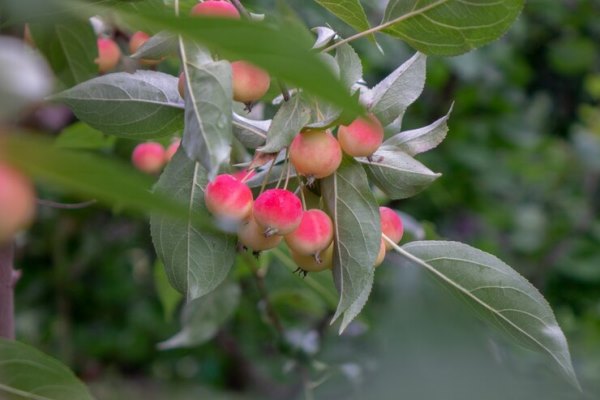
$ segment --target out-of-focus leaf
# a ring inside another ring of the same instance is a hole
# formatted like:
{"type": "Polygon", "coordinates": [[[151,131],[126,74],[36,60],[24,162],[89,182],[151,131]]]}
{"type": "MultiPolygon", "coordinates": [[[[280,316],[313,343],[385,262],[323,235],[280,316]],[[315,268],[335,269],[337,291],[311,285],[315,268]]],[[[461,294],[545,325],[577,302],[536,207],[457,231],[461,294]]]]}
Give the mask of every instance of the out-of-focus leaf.
{"type": "Polygon", "coordinates": [[[178,48],[178,44],[177,35],[164,31],[156,34],[149,38],[131,57],[137,59],[145,59],[158,60],[173,54],[177,52],[178,48]]]}
{"type": "Polygon", "coordinates": [[[290,145],[293,139],[310,120],[311,112],[301,93],[297,93],[288,101],[281,106],[275,115],[270,125],[265,146],[259,149],[259,151],[269,153],[275,153],[290,145]]]}
{"type": "Polygon", "coordinates": [[[82,122],[77,122],[64,129],[56,139],[54,143],[55,146],[62,149],[72,149],[91,150],[108,149],[112,148],[117,138],[113,136],[108,136],[97,130],[82,122]]]}
{"type": "Polygon", "coordinates": [[[66,366],[55,359],[29,346],[17,341],[0,338],[0,398],[7,400],[33,399],[38,400],[65,400],[69,399],[92,400],[93,398],[87,388],[66,366]]]}
{"type": "Polygon", "coordinates": [[[154,284],[160,301],[162,305],[165,319],[165,321],[170,322],[173,317],[173,313],[182,299],[182,294],[173,288],[170,284],[163,264],[159,259],[155,263],[153,268],[154,272],[154,284]]]}

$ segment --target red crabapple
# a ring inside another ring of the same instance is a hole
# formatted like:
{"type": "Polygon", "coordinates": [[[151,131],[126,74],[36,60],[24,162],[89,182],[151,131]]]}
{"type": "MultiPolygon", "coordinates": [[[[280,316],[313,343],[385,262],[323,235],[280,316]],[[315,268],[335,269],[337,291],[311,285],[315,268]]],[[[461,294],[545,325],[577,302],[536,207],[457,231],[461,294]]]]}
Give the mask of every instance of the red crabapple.
{"type": "Polygon", "coordinates": [[[288,234],[298,227],[301,221],[303,212],[302,205],[298,197],[293,193],[284,189],[269,189],[260,194],[254,203],[253,210],[254,217],[259,225],[264,228],[264,232],[266,236],[275,234],[284,235],[288,234]]]}
{"type": "Polygon", "coordinates": [[[261,251],[270,249],[275,247],[282,241],[282,236],[278,235],[272,235],[265,238],[264,232],[264,228],[258,225],[253,217],[250,217],[249,219],[241,223],[238,228],[238,237],[241,244],[254,251],[261,251]]]}
{"type": "Polygon", "coordinates": [[[206,186],[205,195],[205,203],[207,208],[214,216],[235,222],[240,222],[250,216],[252,210],[253,196],[249,187],[231,175],[227,174],[221,174],[206,186]]]}
{"type": "Polygon", "coordinates": [[[167,161],[170,161],[179,148],[180,147],[181,139],[177,138],[179,139],[174,140],[167,148],[165,153],[165,157],[167,161]]]}
{"type": "Polygon", "coordinates": [[[320,262],[312,255],[304,255],[291,251],[291,255],[294,261],[299,268],[306,272],[319,272],[327,269],[331,269],[333,265],[333,242],[321,253],[320,262]]]}
{"type": "Polygon", "coordinates": [[[201,3],[197,4],[192,8],[191,13],[192,16],[212,16],[226,18],[224,17],[235,18],[240,18],[239,13],[235,6],[230,3],[226,1],[213,0],[209,0],[201,3]]]}
{"type": "Polygon", "coordinates": [[[333,239],[333,224],[331,219],[324,211],[317,209],[312,209],[304,212],[299,226],[293,231],[285,236],[285,240],[289,248],[296,253],[303,255],[313,255],[319,258],[319,253],[330,245],[333,239]]]}
{"type": "Polygon", "coordinates": [[[386,253],[386,242],[382,237],[381,241],[378,254],[374,264],[374,267],[379,267],[377,266],[381,265],[384,260],[386,253]]]}
{"type": "Polygon", "coordinates": [[[270,84],[270,77],[268,73],[260,68],[246,61],[236,61],[231,63],[232,72],[233,100],[244,103],[250,103],[258,100],[265,95],[269,88],[270,84]]]}
{"type": "Polygon", "coordinates": [[[132,164],[139,170],[146,173],[153,174],[158,173],[162,168],[166,162],[165,151],[164,147],[160,143],[152,142],[145,142],[137,145],[134,149],[132,155],[132,164]]]}
{"type": "Polygon", "coordinates": [[[340,164],[342,159],[342,152],[339,143],[330,132],[322,130],[313,130],[299,133],[293,140],[289,149],[289,155],[290,161],[298,173],[305,176],[320,179],[330,175],[336,171],[340,164]]]}
{"type": "Polygon", "coordinates": [[[384,137],[384,130],[381,124],[375,116],[371,114],[366,118],[359,118],[355,120],[348,126],[340,125],[337,136],[341,147],[348,155],[355,157],[366,157],[370,156],[378,149],[382,142],[384,137]]]}
{"type": "MultiPolygon", "coordinates": [[[[382,234],[386,235],[389,239],[395,243],[399,243],[403,235],[403,224],[401,219],[395,211],[390,208],[386,207],[380,207],[379,210],[380,215],[381,225],[382,234]]],[[[393,247],[387,241],[385,242],[387,250],[389,250],[393,247]]]]}
{"type": "Polygon", "coordinates": [[[98,52],[98,56],[95,60],[95,63],[98,64],[99,72],[105,73],[115,68],[119,62],[121,54],[120,48],[112,39],[108,38],[100,38],[97,40],[98,52]]]}
{"type": "Polygon", "coordinates": [[[32,221],[34,217],[36,208],[36,199],[34,189],[30,180],[18,171],[7,165],[0,164],[0,243],[9,239],[20,230],[27,227],[32,221]]]}

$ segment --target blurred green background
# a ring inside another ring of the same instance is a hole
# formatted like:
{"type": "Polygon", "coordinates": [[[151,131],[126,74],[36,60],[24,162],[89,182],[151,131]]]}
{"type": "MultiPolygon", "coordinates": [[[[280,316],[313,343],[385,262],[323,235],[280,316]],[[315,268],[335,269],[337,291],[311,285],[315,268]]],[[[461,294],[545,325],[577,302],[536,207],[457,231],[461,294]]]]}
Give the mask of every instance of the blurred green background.
{"type": "MultiPolygon", "coordinates": [[[[289,336],[290,348],[278,349],[271,329],[261,317],[264,306],[247,270],[234,270],[243,290],[239,309],[213,340],[196,348],[160,351],[155,345],[178,332],[177,312],[169,318],[159,300],[155,283],[155,258],[146,221],[99,207],[64,211],[40,206],[37,222],[18,242],[17,267],[24,271],[16,293],[18,338],[62,360],[89,384],[99,399],[143,398],[148,399],[255,398],[392,399],[593,399],[600,395],[600,191],[600,1],[529,0],[520,19],[503,39],[464,56],[449,59],[430,57],[424,94],[407,112],[405,128],[425,126],[446,113],[454,101],[448,137],[438,148],[418,158],[443,177],[420,195],[392,205],[422,223],[428,237],[462,241],[500,257],[524,275],[547,297],[569,341],[575,367],[584,388],[583,395],[570,387],[548,360],[515,347],[480,323],[466,307],[414,267],[390,255],[377,272],[375,288],[362,316],[340,338],[329,324],[330,308],[303,280],[272,260],[266,284],[289,336]]],[[[367,83],[375,84],[413,54],[411,49],[396,40],[380,35],[383,55],[366,39],[353,44],[362,59],[367,83]]],[[[313,2],[295,0],[288,4],[311,26],[329,24],[345,37],[353,31],[313,2]]],[[[60,106],[37,109],[25,123],[56,135],[71,118],[60,106]]],[[[105,152],[126,160],[134,143],[120,140],[105,152]]],[[[363,2],[372,22],[380,20],[385,1],[363,2]]],[[[40,197],[61,201],[77,200],[52,188],[40,186],[40,197]]],[[[275,1],[245,1],[256,13],[276,10],[275,1]]],[[[178,64],[167,62],[158,67],[175,74],[178,64]]]]}

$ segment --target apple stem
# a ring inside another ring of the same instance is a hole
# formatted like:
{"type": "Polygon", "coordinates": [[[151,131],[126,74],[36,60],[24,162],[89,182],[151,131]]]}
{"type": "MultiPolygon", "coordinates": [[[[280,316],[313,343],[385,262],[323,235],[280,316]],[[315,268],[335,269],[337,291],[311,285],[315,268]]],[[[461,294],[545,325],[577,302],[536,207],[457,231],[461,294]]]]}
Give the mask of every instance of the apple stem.
{"type": "Polygon", "coordinates": [[[290,94],[288,89],[282,81],[278,80],[278,84],[284,100],[286,102],[290,100],[290,94]]]}
{"type": "Polygon", "coordinates": [[[231,1],[241,15],[246,19],[251,19],[251,15],[250,14],[247,10],[241,3],[239,0],[231,0],[231,1]]]}

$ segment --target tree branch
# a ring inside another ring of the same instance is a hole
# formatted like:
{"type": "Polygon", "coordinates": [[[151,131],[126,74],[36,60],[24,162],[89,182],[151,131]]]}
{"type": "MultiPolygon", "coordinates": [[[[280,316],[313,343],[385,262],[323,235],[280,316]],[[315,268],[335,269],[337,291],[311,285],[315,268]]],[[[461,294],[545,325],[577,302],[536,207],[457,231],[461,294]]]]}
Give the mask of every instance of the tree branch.
{"type": "Polygon", "coordinates": [[[14,314],[14,287],[18,278],[19,274],[13,270],[14,250],[14,246],[12,240],[0,245],[0,337],[11,339],[15,339],[14,314]]]}

